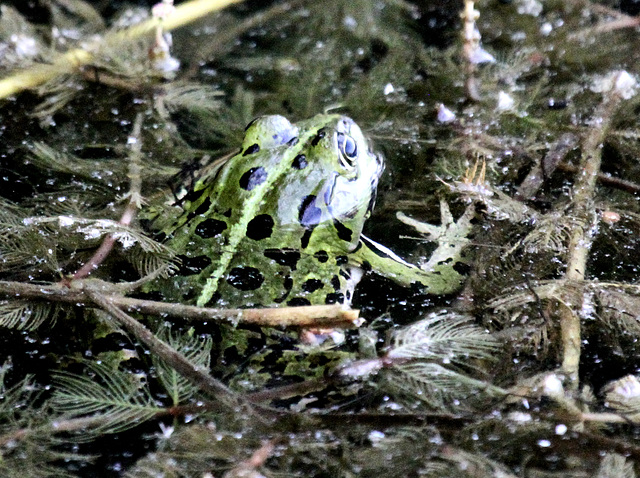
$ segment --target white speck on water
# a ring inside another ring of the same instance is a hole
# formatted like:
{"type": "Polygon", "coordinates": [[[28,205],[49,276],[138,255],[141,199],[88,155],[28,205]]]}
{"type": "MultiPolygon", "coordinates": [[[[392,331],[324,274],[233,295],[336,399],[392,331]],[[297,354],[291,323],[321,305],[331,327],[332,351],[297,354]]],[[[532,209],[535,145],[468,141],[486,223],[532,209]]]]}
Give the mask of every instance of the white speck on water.
{"type": "Polygon", "coordinates": [[[343,21],[344,26],[348,29],[353,30],[357,27],[357,21],[351,16],[345,16],[344,20],[343,21]]]}
{"type": "Polygon", "coordinates": [[[531,422],[532,418],[531,414],[523,412],[513,412],[508,415],[508,418],[513,421],[519,423],[524,423],[531,422]]]}
{"type": "Polygon", "coordinates": [[[518,14],[525,14],[530,15],[536,17],[540,15],[543,10],[543,6],[541,2],[537,0],[519,0],[517,3],[517,10],[518,14]]]}
{"type": "Polygon", "coordinates": [[[456,119],[455,113],[444,105],[441,103],[437,105],[437,120],[442,123],[447,123],[452,121],[456,119]]]}
{"type": "Polygon", "coordinates": [[[469,60],[472,64],[495,63],[496,61],[495,57],[488,52],[482,48],[477,48],[470,54],[469,60]]]}
{"type": "Polygon", "coordinates": [[[543,386],[543,390],[545,395],[550,396],[555,396],[564,395],[564,391],[562,382],[555,374],[550,374],[544,379],[543,386]]]}
{"type": "Polygon", "coordinates": [[[10,40],[14,45],[16,55],[22,58],[28,58],[36,56],[39,52],[38,47],[34,38],[26,36],[22,34],[14,34],[10,36],[10,40]]]}
{"type": "Polygon", "coordinates": [[[623,70],[617,74],[615,82],[615,88],[620,95],[625,99],[630,99],[633,95],[634,97],[637,84],[636,80],[627,72],[623,70]]]}
{"type": "Polygon", "coordinates": [[[498,100],[496,108],[499,111],[505,111],[510,110],[514,107],[515,101],[513,97],[507,93],[501,90],[498,94],[498,100]]]}

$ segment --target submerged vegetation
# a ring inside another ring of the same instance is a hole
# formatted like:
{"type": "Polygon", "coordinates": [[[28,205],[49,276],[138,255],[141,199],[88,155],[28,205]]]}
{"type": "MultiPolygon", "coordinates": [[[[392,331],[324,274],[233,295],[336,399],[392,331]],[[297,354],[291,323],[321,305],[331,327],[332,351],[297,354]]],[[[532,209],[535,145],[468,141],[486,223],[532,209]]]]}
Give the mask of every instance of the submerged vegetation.
{"type": "Polygon", "coordinates": [[[134,477],[277,476],[636,477],[640,464],[640,321],[640,247],[638,99],[636,81],[640,58],[632,46],[639,21],[625,2],[553,1],[418,2],[394,0],[305,1],[160,3],[152,9],[120,2],[117,11],[79,0],[53,0],[44,6],[0,4],[0,184],[0,476],[123,476],[134,477]],[[280,114],[296,122],[326,111],[344,112],[355,120],[387,160],[377,206],[366,226],[368,235],[427,270],[443,262],[439,250],[456,251],[456,271],[467,278],[461,291],[436,297],[367,273],[349,309],[338,304],[270,309],[214,309],[163,300],[152,281],[180,272],[180,255],[157,233],[180,213],[184,194],[202,177],[210,177],[241,145],[246,124],[261,114],[280,114]]]}

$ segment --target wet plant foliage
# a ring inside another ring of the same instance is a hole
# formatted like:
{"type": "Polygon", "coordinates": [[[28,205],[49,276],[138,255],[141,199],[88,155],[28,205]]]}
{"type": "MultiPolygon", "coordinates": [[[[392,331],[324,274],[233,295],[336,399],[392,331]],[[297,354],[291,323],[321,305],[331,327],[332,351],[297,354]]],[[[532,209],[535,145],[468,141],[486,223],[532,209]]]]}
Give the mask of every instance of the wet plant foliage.
{"type": "Polygon", "coordinates": [[[448,1],[362,0],[243,2],[201,12],[173,29],[170,15],[181,15],[186,1],[158,23],[159,7],[130,2],[55,0],[48,2],[3,2],[0,7],[0,476],[255,477],[415,476],[436,477],[636,477],[640,466],[640,285],[640,162],[637,19],[629,2],[512,0],[448,1]],[[200,178],[212,177],[241,144],[246,124],[261,114],[280,114],[295,122],[326,111],[344,112],[355,120],[387,160],[377,206],[366,226],[368,234],[411,262],[429,267],[437,246],[459,247],[463,258],[454,267],[467,278],[461,290],[443,297],[429,296],[368,273],[357,289],[352,311],[334,307],[339,326],[326,325],[325,316],[306,318],[305,327],[290,327],[289,318],[306,312],[198,310],[188,303],[166,304],[150,282],[181,271],[179,252],[166,245],[160,231],[180,214],[183,197],[200,178]]]}

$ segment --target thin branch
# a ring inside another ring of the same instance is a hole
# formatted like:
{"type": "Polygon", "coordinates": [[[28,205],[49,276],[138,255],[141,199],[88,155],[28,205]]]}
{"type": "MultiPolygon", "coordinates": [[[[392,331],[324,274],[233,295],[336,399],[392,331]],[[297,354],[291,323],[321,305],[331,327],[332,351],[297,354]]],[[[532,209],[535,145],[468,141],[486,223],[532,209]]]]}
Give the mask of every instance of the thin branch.
{"type": "MultiPolygon", "coordinates": [[[[34,435],[57,433],[68,433],[79,432],[99,428],[109,423],[109,417],[99,415],[71,419],[59,418],[54,419],[44,424],[35,426],[28,428],[21,428],[10,431],[0,436],[0,448],[34,435]]],[[[174,417],[206,412],[220,412],[222,408],[221,403],[210,401],[202,401],[195,404],[165,408],[157,412],[153,418],[157,419],[168,416],[174,417]]]]}
{"type": "Polygon", "coordinates": [[[600,15],[613,17],[613,20],[601,21],[592,27],[585,28],[578,31],[567,36],[568,40],[575,41],[582,41],[587,38],[594,38],[601,34],[628,28],[637,28],[640,24],[640,17],[636,17],[625,14],[619,10],[602,5],[590,2],[589,8],[600,15]]]}
{"type": "Polygon", "coordinates": [[[465,92],[468,99],[472,101],[478,101],[481,99],[478,89],[476,73],[477,69],[474,57],[480,49],[480,41],[481,37],[476,25],[476,21],[479,16],[479,11],[474,8],[475,1],[471,0],[465,0],[465,4],[464,9],[460,16],[463,21],[463,30],[462,34],[463,40],[463,57],[465,69],[465,92]]]}
{"type": "MultiPolygon", "coordinates": [[[[636,182],[614,177],[605,173],[598,173],[598,180],[601,184],[620,190],[628,192],[632,194],[640,194],[640,185],[636,182]]],[[[569,163],[562,162],[556,167],[560,170],[574,173],[578,172],[579,168],[569,163]]]]}
{"type": "MultiPolygon", "coordinates": [[[[603,99],[593,116],[593,126],[588,132],[582,143],[582,155],[579,169],[573,189],[572,214],[584,221],[576,221],[571,226],[570,239],[567,250],[567,263],[565,280],[585,280],[586,265],[591,246],[597,218],[594,206],[595,191],[601,164],[601,155],[603,144],[612,122],[613,116],[619,105],[629,92],[632,80],[629,74],[623,71],[610,75],[611,86],[603,95],[603,99]]],[[[581,332],[580,317],[578,311],[566,306],[560,306],[560,324],[563,347],[562,369],[568,376],[573,387],[578,387],[578,371],[581,348],[581,332]]]]}
{"type": "Polygon", "coordinates": [[[306,380],[302,382],[267,389],[249,393],[247,396],[247,400],[254,404],[268,403],[274,400],[283,400],[298,396],[303,396],[313,392],[324,390],[332,384],[337,383],[335,376],[328,376],[319,378],[306,380]]]}
{"type": "Polygon", "coordinates": [[[582,413],[581,419],[586,422],[603,423],[612,424],[616,423],[623,424],[632,424],[637,426],[638,423],[637,420],[632,420],[624,415],[619,413],[596,413],[593,412],[589,413],[582,413]]]}
{"type": "Polygon", "coordinates": [[[256,470],[258,468],[264,465],[267,460],[274,452],[275,446],[278,440],[276,439],[272,439],[263,442],[261,447],[254,451],[250,458],[237,464],[223,475],[223,478],[256,477],[264,476],[256,470]]]}
{"type": "Polygon", "coordinates": [[[463,42],[462,53],[465,71],[465,92],[468,99],[472,101],[481,101],[481,96],[479,90],[477,71],[477,65],[483,63],[492,63],[496,60],[486,51],[481,46],[481,36],[476,23],[480,15],[480,11],[475,9],[476,0],[464,0],[464,8],[460,15],[461,20],[463,21],[462,30],[462,36],[463,42]]]}
{"type": "Polygon", "coordinates": [[[362,323],[358,310],[346,309],[341,304],[275,308],[229,309],[205,308],[174,303],[168,303],[124,297],[113,292],[119,289],[119,284],[112,284],[93,279],[74,281],[70,287],[61,284],[45,285],[28,284],[20,282],[0,281],[0,296],[15,299],[35,299],[91,306],[92,301],[84,290],[87,283],[93,284],[93,288],[99,288],[113,306],[125,311],[193,320],[205,321],[212,320],[228,320],[234,323],[252,324],[261,326],[309,328],[313,327],[354,328],[362,323]]]}
{"type": "MultiPolygon", "coordinates": [[[[142,202],[141,189],[142,185],[141,172],[142,168],[141,161],[141,131],[143,119],[143,115],[138,113],[135,119],[132,133],[129,142],[131,149],[129,157],[129,170],[128,174],[130,182],[130,187],[127,195],[129,201],[119,221],[120,225],[129,226],[142,202]]],[[[102,263],[108,256],[114,247],[116,240],[115,234],[109,234],[104,239],[100,246],[89,260],[78,270],[72,275],[72,280],[78,280],[86,277],[102,263]]]]}

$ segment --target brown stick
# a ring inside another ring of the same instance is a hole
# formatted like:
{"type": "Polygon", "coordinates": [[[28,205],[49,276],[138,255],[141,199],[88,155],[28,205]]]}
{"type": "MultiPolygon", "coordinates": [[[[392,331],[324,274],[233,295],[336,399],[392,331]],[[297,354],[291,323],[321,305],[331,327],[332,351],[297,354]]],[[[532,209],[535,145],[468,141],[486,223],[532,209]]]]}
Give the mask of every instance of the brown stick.
{"type": "MultiPolygon", "coordinates": [[[[129,201],[119,221],[120,224],[126,226],[130,225],[141,203],[141,185],[142,187],[140,158],[141,148],[141,131],[143,115],[138,113],[135,120],[132,133],[133,138],[130,155],[129,172],[130,186],[128,195],[129,201]]],[[[89,260],[77,271],[73,274],[72,279],[75,280],[81,279],[86,277],[102,263],[108,256],[113,248],[116,241],[114,234],[109,234],[104,239],[100,246],[89,260]]]]}
{"type": "Polygon", "coordinates": [[[168,303],[124,297],[112,292],[118,289],[117,285],[91,279],[73,282],[70,287],[61,284],[43,285],[28,284],[20,282],[0,281],[0,296],[17,299],[37,299],[90,306],[92,302],[84,290],[85,284],[89,283],[100,289],[114,307],[125,311],[203,321],[212,320],[228,320],[233,322],[263,326],[298,327],[304,328],[317,327],[352,328],[360,325],[359,310],[344,309],[342,305],[329,305],[252,309],[228,309],[204,308],[174,303],[168,303]]]}
{"type": "MultiPolygon", "coordinates": [[[[572,227],[568,247],[565,279],[572,281],[584,280],[597,215],[594,208],[594,199],[597,180],[600,172],[602,146],[610,127],[613,116],[625,94],[620,88],[619,83],[624,83],[626,72],[619,72],[611,77],[612,87],[603,94],[602,102],[594,113],[594,118],[598,119],[582,141],[582,155],[573,190],[573,199],[570,213],[581,220],[572,227]]],[[[572,308],[562,304],[559,315],[563,349],[562,368],[570,380],[570,385],[575,388],[578,386],[578,371],[581,349],[581,330],[580,317],[577,310],[581,305],[576,303],[572,308]]]]}

